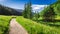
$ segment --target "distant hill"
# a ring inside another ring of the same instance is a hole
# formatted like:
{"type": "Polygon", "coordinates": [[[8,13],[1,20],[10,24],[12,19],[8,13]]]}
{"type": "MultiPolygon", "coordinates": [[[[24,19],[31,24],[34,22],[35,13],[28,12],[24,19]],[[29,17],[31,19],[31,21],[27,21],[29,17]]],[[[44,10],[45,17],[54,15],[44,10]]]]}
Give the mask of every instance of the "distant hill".
{"type": "Polygon", "coordinates": [[[14,9],[18,12],[22,12],[24,10],[20,9],[14,9]]]}
{"type": "Polygon", "coordinates": [[[0,5],[0,15],[20,15],[18,16],[22,15],[22,11],[24,10],[18,9],[20,10],[16,9],[15,9],[7,7],[0,5]]]}
{"type": "Polygon", "coordinates": [[[48,11],[50,6],[53,7],[54,11],[56,14],[56,15],[60,16],[60,1],[56,1],[56,2],[52,4],[46,8],[43,8],[45,9],[41,11],[40,14],[41,15],[42,15],[47,11],[48,11]]]}

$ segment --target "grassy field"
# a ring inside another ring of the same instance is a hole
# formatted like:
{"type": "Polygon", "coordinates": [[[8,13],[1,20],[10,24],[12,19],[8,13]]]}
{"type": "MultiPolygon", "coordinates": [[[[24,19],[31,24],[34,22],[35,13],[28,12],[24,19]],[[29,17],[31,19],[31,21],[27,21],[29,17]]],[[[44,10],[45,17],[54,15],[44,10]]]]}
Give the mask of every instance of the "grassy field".
{"type": "Polygon", "coordinates": [[[10,18],[11,20],[12,16],[1,16],[0,14],[0,34],[8,34],[9,26],[10,18]]]}
{"type": "MultiPolygon", "coordinates": [[[[57,26],[56,28],[52,26],[52,27],[48,25],[46,25],[46,23],[45,24],[40,24],[43,23],[42,21],[41,23],[37,23],[33,21],[28,19],[26,19],[21,16],[17,16],[17,18],[16,19],[18,23],[21,24],[28,31],[29,34],[60,34],[60,27],[57,26]]],[[[0,15],[0,34],[8,34],[8,30],[9,30],[9,24],[10,24],[9,22],[10,22],[10,19],[15,16],[2,16],[0,15]]],[[[47,24],[50,24],[51,25],[51,24],[57,24],[57,25],[60,25],[60,22],[56,22],[56,23],[47,23],[47,24]]],[[[56,18],[59,19],[59,18],[56,18]]],[[[59,17],[57,16],[57,17],[59,17]]]]}
{"type": "Polygon", "coordinates": [[[48,26],[38,23],[35,22],[31,20],[27,19],[24,18],[20,16],[21,17],[18,17],[16,18],[17,22],[18,22],[27,30],[29,34],[60,34],[60,31],[58,29],[48,26]]]}

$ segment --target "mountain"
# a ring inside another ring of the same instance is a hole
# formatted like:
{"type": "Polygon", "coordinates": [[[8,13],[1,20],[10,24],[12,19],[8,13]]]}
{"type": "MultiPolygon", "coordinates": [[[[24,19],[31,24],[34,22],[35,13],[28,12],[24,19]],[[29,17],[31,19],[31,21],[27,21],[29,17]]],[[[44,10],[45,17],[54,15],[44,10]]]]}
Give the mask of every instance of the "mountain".
{"type": "Polygon", "coordinates": [[[42,15],[47,11],[48,11],[50,6],[55,10],[53,11],[57,14],[56,15],[60,16],[60,1],[56,1],[56,2],[52,4],[45,8],[43,8],[45,9],[40,12],[40,15],[42,15]]]}
{"type": "Polygon", "coordinates": [[[18,12],[22,12],[24,10],[20,9],[14,9],[18,12]]]}
{"type": "Polygon", "coordinates": [[[4,6],[0,5],[0,15],[16,15],[21,16],[22,15],[22,11],[24,10],[20,10],[19,8],[19,10],[11,8],[4,6]]]}

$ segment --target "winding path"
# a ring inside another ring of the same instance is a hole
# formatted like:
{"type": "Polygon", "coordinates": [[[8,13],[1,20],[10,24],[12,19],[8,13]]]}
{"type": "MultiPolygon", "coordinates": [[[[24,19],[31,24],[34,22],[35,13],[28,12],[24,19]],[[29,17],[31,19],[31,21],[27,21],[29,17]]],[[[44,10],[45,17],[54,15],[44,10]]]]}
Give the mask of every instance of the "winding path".
{"type": "Polygon", "coordinates": [[[16,23],[16,19],[14,17],[10,22],[10,29],[9,34],[28,34],[26,30],[17,22],[16,23]]]}

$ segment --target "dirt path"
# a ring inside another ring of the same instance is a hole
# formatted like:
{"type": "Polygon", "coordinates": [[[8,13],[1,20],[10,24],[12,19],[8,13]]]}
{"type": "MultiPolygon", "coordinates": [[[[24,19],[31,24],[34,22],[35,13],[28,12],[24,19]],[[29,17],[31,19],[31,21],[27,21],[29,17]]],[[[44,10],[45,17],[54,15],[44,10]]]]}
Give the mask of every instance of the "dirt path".
{"type": "Polygon", "coordinates": [[[11,20],[10,25],[10,29],[9,34],[28,34],[26,30],[19,24],[17,23],[15,18],[11,20]]]}

